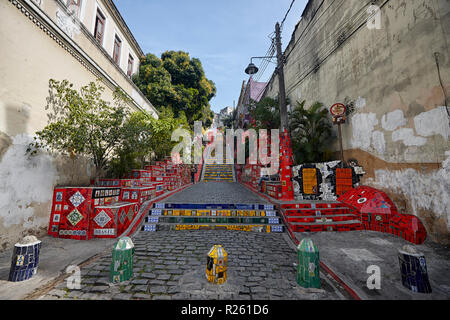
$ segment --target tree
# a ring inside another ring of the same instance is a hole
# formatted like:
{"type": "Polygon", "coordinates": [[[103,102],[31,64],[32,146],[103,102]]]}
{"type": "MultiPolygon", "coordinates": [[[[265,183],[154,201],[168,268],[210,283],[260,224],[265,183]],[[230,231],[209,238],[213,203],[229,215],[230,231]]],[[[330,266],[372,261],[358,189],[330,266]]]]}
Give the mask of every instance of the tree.
{"type": "Polygon", "coordinates": [[[171,155],[171,152],[177,143],[178,142],[172,142],[171,139],[173,131],[177,129],[182,128],[189,130],[190,128],[186,116],[182,113],[176,118],[173,111],[169,108],[163,108],[161,111],[160,118],[157,120],[153,119],[150,123],[152,132],[151,146],[154,153],[154,159],[162,159],[166,157],[171,155]]]}
{"type": "Polygon", "coordinates": [[[174,118],[173,112],[169,109],[163,108],[158,120],[154,118],[144,111],[139,111],[131,114],[124,125],[120,148],[118,147],[108,167],[108,176],[113,177],[123,177],[133,169],[144,167],[147,161],[156,160],[161,160],[170,155],[171,152],[176,143],[171,141],[172,132],[180,127],[188,129],[189,127],[185,116],[182,112],[178,118],[174,118]]]}
{"type": "Polygon", "coordinates": [[[228,115],[222,120],[223,124],[226,129],[232,129],[233,126],[235,122],[237,114],[237,109],[235,109],[232,113],[228,115]]]}
{"type": "Polygon", "coordinates": [[[254,122],[254,127],[258,129],[265,129],[269,130],[274,129],[279,129],[280,127],[281,120],[280,116],[278,100],[269,97],[265,97],[258,102],[254,104],[249,107],[249,111],[250,115],[254,122]]]}
{"type": "Polygon", "coordinates": [[[178,118],[182,111],[187,117],[188,122],[192,127],[195,121],[202,121],[207,127],[211,125],[214,115],[210,108],[210,100],[216,95],[216,88],[214,82],[206,78],[202,65],[199,59],[193,58],[191,59],[188,53],[181,51],[167,51],[159,58],[152,54],[148,54],[141,58],[140,71],[138,75],[133,78],[133,80],[139,88],[159,111],[165,108],[170,108],[174,111],[174,116],[178,118]]]}
{"type": "Polygon", "coordinates": [[[113,178],[122,178],[133,169],[142,168],[145,164],[145,159],[152,153],[152,146],[151,142],[152,138],[152,127],[150,124],[153,118],[145,111],[131,113],[124,125],[122,132],[121,144],[115,151],[113,159],[109,162],[107,176],[113,178]]]}
{"type": "Polygon", "coordinates": [[[323,104],[318,102],[314,103],[309,109],[305,109],[305,100],[301,103],[297,102],[297,106],[290,115],[290,129],[294,156],[298,164],[305,163],[313,163],[327,160],[325,157],[326,152],[325,148],[331,136],[332,131],[330,122],[328,118],[328,110],[324,108],[323,104]]]}
{"type": "Polygon", "coordinates": [[[123,136],[122,131],[128,115],[127,107],[128,99],[118,88],[113,95],[113,104],[107,102],[101,98],[104,88],[100,86],[99,82],[92,82],[78,90],[74,89],[72,84],[65,80],[61,82],[49,79],[49,96],[47,100],[46,110],[51,110],[48,114],[48,125],[42,130],[36,133],[35,142],[28,150],[32,150],[33,146],[38,148],[43,147],[50,151],[74,157],[78,155],[86,156],[92,160],[96,168],[96,176],[99,176],[110,158],[114,153],[123,136]]]}

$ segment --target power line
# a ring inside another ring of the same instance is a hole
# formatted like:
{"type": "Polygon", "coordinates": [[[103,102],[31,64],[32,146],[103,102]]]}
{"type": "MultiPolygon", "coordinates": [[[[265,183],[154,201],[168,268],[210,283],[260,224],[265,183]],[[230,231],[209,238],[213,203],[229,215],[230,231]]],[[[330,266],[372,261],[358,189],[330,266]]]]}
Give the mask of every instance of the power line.
{"type": "MultiPolygon", "coordinates": [[[[297,77],[299,80],[289,86],[286,92],[290,92],[310,74],[326,60],[333,53],[340,47],[352,36],[366,23],[367,19],[365,15],[360,13],[364,10],[364,6],[346,22],[331,35],[323,41],[317,46],[319,49],[314,56],[315,49],[309,51],[301,56],[296,58],[293,63],[306,58],[307,60],[302,64],[309,67],[307,70],[297,77]],[[334,45],[324,46],[321,44],[327,43],[329,39],[333,37],[338,33],[343,31],[348,31],[344,33],[345,37],[344,37],[338,42],[334,42],[334,45]],[[306,56],[310,55],[309,60],[306,56]]],[[[386,0],[381,6],[381,8],[385,6],[390,0],[386,0]]],[[[307,42],[306,46],[309,44],[307,42]]]]}
{"type": "Polygon", "coordinates": [[[266,55],[267,57],[271,57],[269,58],[265,58],[262,63],[260,68],[261,68],[255,80],[256,81],[258,82],[262,77],[267,68],[270,63],[273,56],[275,52],[275,47],[273,44],[270,49],[266,55]]]}
{"type": "MultiPolygon", "coordinates": [[[[271,45],[265,56],[271,58],[264,58],[260,66],[259,71],[255,77],[255,81],[258,82],[262,77],[267,68],[271,61],[271,60],[274,56],[276,50],[274,40],[274,34],[273,32],[268,36],[271,40],[271,45]]],[[[280,29],[282,29],[285,22],[296,0],[292,0],[288,10],[287,11],[284,17],[280,26],[280,29]]]]}
{"type": "Polygon", "coordinates": [[[292,0],[292,1],[289,8],[284,17],[280,26],[281,31],[282,30],[284,23],[285,22],[288,15],[292,8],[294,3],[295,3],[295,0],[292,0]]]}
{"type": "MultiPolygon", "coordinates": [[[[356,12],[353,16],[336,29],[333,33],[331,33],[318,44],[314,46],[310,46],[311,41],[318,39],[311,34],[309,39],[303,39],[302,44],[304,48],[311,47],[311,49],[305,52],[300,56],[298,56],[292,61],[289,63],[294,63],[308,56],[317,51],[317,56],[319,56],[320,51],[326,49],[323,44],[330,44],[335,43],[332,41],[342,35],[346,30],[350,30],[354,25],[359,25],[361,21],[367,20],[364,13],[365,6],[364,6],[356,12]]],[[[325,27],[332,18],[331,17],[313,34],[320,34],[320,30],[325,27]]],[[[287,56],[288,58],[291,53],[294,50],[292,49],[287,56]]],[[[337,8],[332,15],[337,12],[337,8]]],[[[345,0],[341,1],[344,2],[345,0]]]]}
{"type": "Polygon", "coordinates": [[[255,78],[256,83],[257,82],[260,80],[263,75],[269,64],[270,63],[275,51],[275,45],[273,39],[272,40],[271,45],[265,55],[265,57],[261,63],[259,70],[255,78]]]}

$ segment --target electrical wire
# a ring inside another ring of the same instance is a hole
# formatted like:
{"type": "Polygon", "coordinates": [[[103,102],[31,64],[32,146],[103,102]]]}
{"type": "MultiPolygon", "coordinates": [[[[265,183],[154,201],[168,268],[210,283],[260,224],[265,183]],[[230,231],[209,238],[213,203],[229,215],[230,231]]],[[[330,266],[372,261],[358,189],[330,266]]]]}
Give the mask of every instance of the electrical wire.
{"type": "Polygon", "coordinates": [[[286,19],[292,8],[294,3],[295,3],[295,0],[292,0],[292,1],[289,8],[286,13],[284,17],[280,26],[281,31],[283,28],[284,22],[285,24],[286,19]]]}
{"type": "MultiPolygon", "coordinates": [[[[317,68],[321,64],[350,37],[366,23],[367,19],[366,9],[367,3],[363,8],[359,9],[355,14],[321,42],[320,44],[315,46],[310,50],[289,63],[294,65],[297,61],[304,60],[302,65],[311,66],[302,73],[302,74],[298,76],[299,80],[288,88],[287,92],[289,93],[307,76],[317,68]],[[340,41],[333,41],[333,39],[341,35],[344,35],[340,41]]],[[[313,39],[312,35],[311,33],[311,38],[301,43],[306,47],[308,47],[313,39]]],[[[296,44],[301,40],[301,36],[296,42],[296,44]]],[[[388,0],[382,5],[384,6],[389,0],[388,0]]],[[[313,33],[317,35],[317,30],[313,33]]],[[[323,26],[328,25],[325,22],[323,26]]],[[[289,54],[294,50],[292,49],[289,54]]],[[[371,4],[371,1],[367,2],[371,4]]]]}
{"type": "Polygon", "coordinates": [[[260,70],[255,78],[255,81],[258,83],[264,74],[273,57],[275,52],[275,48],[274,43],[266,54],[266,57],[271,57],[269,58],[265,58],[262,63],[260,67],[260,70]]]}
{"type": "MultiPolygon", "coordinates": [[[[255,81],[257,82],[261,79],[264,74],[274,55],[276,50],[274,39],[274,32],[273,32],[268,36],[271,40],[271,45],[265,56],[268,57],[272,57],[270,58],[266,58],[262,61],[260,66],[259,71],[255,77],[255,81]]],[[[280,27],[281,31],[287,18],[296,0],[292,0],[290,5],[281,23],[280,27]]]]}

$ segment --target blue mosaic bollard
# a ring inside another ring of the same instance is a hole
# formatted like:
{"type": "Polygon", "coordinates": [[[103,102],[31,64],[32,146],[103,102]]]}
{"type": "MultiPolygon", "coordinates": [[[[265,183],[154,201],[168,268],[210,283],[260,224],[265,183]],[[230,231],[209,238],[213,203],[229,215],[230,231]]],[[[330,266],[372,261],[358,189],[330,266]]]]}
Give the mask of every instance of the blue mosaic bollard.
{"type": "Polygon", "coordinates": [[[398,256],[399,260],[403,286],[414,292],[427,294],[432,293],[431,284],[430,286],[428,275],[425,258],[423,254],[417,252],[414,247],[407,245],[403,247],[403,250],[399,250],[398,256]]]}
{"type": "Polygon", "coordinates": [[[13,282],[18,282],[27,280],[37,273],[41,243],[36,237],[32,236],[26,236],[21,243],[17,243],[14,248],[9,276],[8,281],[13,282]]]}

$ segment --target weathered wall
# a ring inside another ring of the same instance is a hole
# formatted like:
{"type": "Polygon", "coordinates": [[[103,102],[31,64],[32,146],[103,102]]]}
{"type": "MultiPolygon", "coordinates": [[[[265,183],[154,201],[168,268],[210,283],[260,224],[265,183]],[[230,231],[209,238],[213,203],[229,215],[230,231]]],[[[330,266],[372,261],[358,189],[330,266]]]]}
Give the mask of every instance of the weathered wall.
{"type": "MultiPolygon", "coordinates": [[[[54,186],[67,184],[88,185],[94,173],[94,166],[82,159],[65,159],[56,155],[40,154],[34,157],[27,157],[25,152],[35,132],[43,128],[48,123],[45,108],[48,92],[48,79],[53,78],[58,80],[69,79],[77,88],[97,78],[77,60],[38,27],[28,19],[14,6],[9,1],[0,0],[0,38],[2,42],[0,49],[0,214],[0,251],[6,249],[27,234],[44,235],[48,225],[53,190],[54,186]]],[[[112,91],[107,88],[104,98],[108,100],[112,98],[112,91]]]]}
{"type": "MultiPolygon", "coordinates": [[[[306,100],[308,106],[317,100],[329,107],[334,103],[341,102],[354,105],[355,109],[343,129],[344,148],[347,156],[357,159],[371,173],[363,183],[383,189],[388,192],[405,211],[421,217],[433,240],[450,243],[450,187],[448,183],[448,168],[446,152],[450,150],[449,137],[450,133],[448,113],[445,107],[446,95],[450,90],[450,57],[449,53],[450,13],[450,0],[400,0],[374,1],[380,8],[380,29],[369,28],[367,24],[370,1],[350,0],[312,0],[308,6],[285,52],[286,57],[285,76],[287,94],[291,102],[306,100]],[[440,84],[435,53],[437,53],[444,90],[440,84]]],[[[277,96],[278,81],[275,75],[268,87],[267,95],[277,96]]],[[[332,148],[338,149],[337,141],[332,148]]]]}

